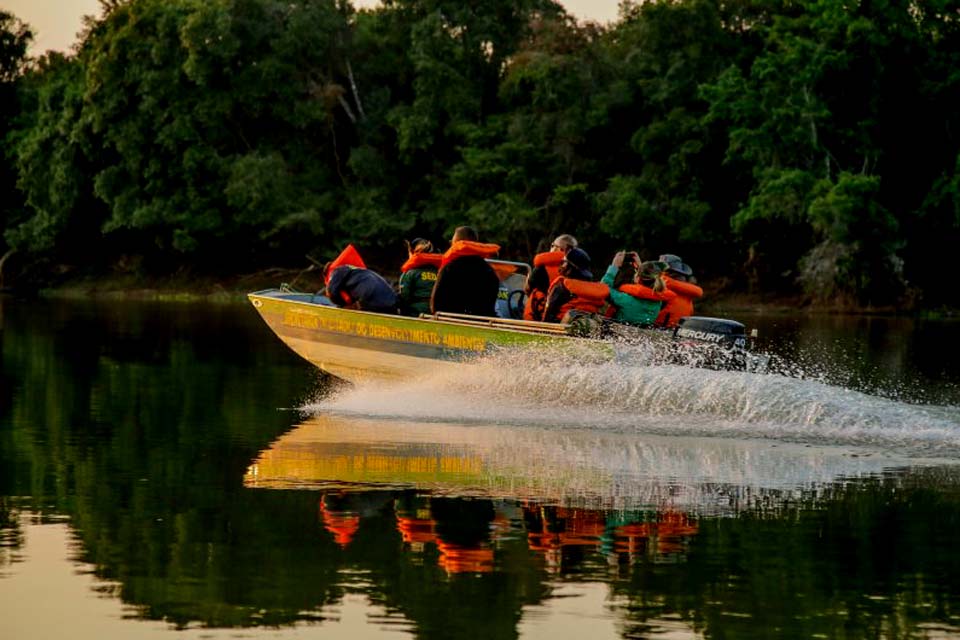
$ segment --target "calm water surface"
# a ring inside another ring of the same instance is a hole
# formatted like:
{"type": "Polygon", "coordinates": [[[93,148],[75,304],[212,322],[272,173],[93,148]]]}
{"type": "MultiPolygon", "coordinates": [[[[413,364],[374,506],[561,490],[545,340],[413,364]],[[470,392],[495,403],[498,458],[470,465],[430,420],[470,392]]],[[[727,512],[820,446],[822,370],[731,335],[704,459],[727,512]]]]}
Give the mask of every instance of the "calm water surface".
{"type": "Polygon", "coordinates": [[[338,387],[287,350],[246,305],[91,303],[0,301],[0,638],[517,638],[960,638],[960,361],[957,321],[836,317],[739,316],[760,329],[759,348],[778,353],[792,368],[792,377],[631,365],[603,366],[513,358],[484,363],[463,374],[402,385],[338,387]]]}

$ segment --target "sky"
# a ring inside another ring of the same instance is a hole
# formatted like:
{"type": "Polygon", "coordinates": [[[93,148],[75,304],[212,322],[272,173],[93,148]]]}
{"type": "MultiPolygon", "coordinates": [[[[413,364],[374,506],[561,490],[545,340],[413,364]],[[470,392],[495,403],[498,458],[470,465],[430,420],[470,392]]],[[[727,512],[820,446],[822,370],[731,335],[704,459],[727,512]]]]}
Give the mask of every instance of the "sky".
{"type": "MultiPolygon", "coordinates": [[[[67,51],[76,40],[76,34],[82,29],[81,16],[88,14],[99,15],[100,7],[97,0],[0,0],[0,9],[13,13],[18,18],[32,27],[35,37],[30,53],[34,55],[38,55],[50,49],[67,51]]],[[[614,20],[617,16],[618,0],[560,0],[571,14],[578,18],[606,22],[614,20]]],[[[355,6],[374,6],[378,0],[353,0],[355,6]]]]}

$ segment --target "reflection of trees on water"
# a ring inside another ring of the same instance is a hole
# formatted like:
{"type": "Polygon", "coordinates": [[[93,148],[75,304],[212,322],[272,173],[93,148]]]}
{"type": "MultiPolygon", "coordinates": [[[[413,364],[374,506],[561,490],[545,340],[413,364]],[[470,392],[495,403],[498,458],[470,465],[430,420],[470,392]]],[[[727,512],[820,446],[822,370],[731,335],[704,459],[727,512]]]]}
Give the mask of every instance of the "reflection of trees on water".
{"type": "Polygon", "coordinates": [[[8,567],[18,560],[18,555],[24,544],[24,534],[19,520],[20,516],[19,511],[8,497],[0,495],[0,578],[5,572],[5,567],[8,567]]]}
{"type": "Polygon", "coordinates": [[[955,551],[956,528],[960,523],[960,494],[957,473],[923,469],[905,476],[837,484],[820,493],[768,512],[761,509],[733,518],[702,519],[699,532],[690,549],[687,562],[664,571],[662,567],[644,562],[636,565],[625,580],[612,583],[614,593],[626,599],[625,612],[635,631],[644,629],[643,621],[673,611],[689,611],[700,629],[723,630],[724,637],[756,637],[758,629],[776,630],[776,637],[799,638],[821,637],[890,638],[924,637],[923,627],[941,623],[955,629],[960,621],[960,558],[955,551]]]}
{"type": "Polygon", "coordinates": [[[120,580],[122,599],[140,606],[144,616],[185,624],[194,621],[216,626],[279,624],[322,618],[321,607],[341,601],[346,589],[360,589],[390,613],[410,620],[423,637],[514,637],[524,606],[545,603],[558,583],[583,580],[607,582],[628,635],[640,635],[661,619],[680,619],[702,631],[725,637],[749,637],[761,629],[779,629],[780,636],[909,637],[923,623],[956,624],[960,568],[953,541],[959,512],[957,501],[928,488],[879,480],[838,486],[814,500],[722,518],[694,518],[671,512],[628,513],[570,508],[502,500],[439,498],[410,491],[336,492],[333,497],[309,491],[248,490],[232,495],[221,510],[204,510],[188,501],[162,516],[177,524],[151,526],[160,532],[153,555],[128,543],[122,530],[104,529],[83,536],[102,576],[120,580]],[[344,587],[345,575],[365,575],[364,584],[344,587]]]}
{"type": "MultiPolygon", "coordinates": [[[[515,637],[526,606],[546,603],[558,585],[575,580],[607,583],[624,636],[644,636],[662,619],[675,619],[712,637],[803,637],[921,637],[921,624],[959,625],[960,553],[955,542],[960,523],[960,480],[951,471],[914,471],[866,481],[839,482],[807,492],[754,496],[728,517],[696,517],[679,512],[588,509],[503,499],[461,498],[409,491],[289,491],[244,489],[240,478],[251,460],[290,425],[290,417],[275,410],[305,378],[307,369],[289,358],[284,347],[247,349],[224,364],[211,344],[200,346],[182,329],[166,328],[162,345],[118,355],[109,332],[90,319],[68,328],[69,317],[45,316],[46,330],[18,333],[15,314],[6,315],[2,375],[15,381],[16,392],[2,414],[2,462],[17,460],[17,466],[0,465],[1,495],[24,495],[24,510],[67,514],[98,577],[113,582],[116,594],[147,618],[226,628],[322,621],[324,606],[341,602],[347,590],[359,590],[390,613],[410,620],[419,636],[428,638],[515,637]]],[[[215,325],[200,335],[229,344],[256,344],[256,339],[234,324],[215,325]]],[[[0,532],[19,531],[10,501],[0,501],[0,532]]],[[[141,330],[130,318],[123,332],[141,330]]]]}

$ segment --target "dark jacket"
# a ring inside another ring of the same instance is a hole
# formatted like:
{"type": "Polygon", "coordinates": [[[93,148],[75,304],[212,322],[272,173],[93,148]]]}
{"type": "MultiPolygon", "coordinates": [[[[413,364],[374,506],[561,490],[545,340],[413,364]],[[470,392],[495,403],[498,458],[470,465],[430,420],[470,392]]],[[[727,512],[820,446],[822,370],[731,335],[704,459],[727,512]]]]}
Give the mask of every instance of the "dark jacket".
{"type": "Polygon", "coordinates": [[[431,299],[431,313],[444,312],[488,316],[494,316],[500,284],[497,274],[482,256],[466,255],[452,260],[439,271],[431,299]]]}
{"type": "Polygon", "coordinates": [[[360,310],[390,313],[395,313],[397,308],[397,296],[390,284],[378,274],[367,269],[344,265],[331,271],[329,282],[327,286],[327,295],[333,303],[339,306],[355,305],[360,310]]]}

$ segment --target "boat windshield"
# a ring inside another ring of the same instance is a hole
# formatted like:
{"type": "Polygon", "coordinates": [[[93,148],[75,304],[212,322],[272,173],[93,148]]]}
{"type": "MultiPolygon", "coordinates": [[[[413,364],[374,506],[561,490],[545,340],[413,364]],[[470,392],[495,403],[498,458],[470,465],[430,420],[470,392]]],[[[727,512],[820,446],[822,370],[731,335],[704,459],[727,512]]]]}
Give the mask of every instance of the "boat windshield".
{"type": "Polygon", "coordinates": [[[496,308],[497,317],[518,319],[522,318],[525,301],[524,292],[527,277],[531,270],[530,266],[525,263],[491,259],[486,260],[493,268],[500,280],[500,288],[496,308]]]}

